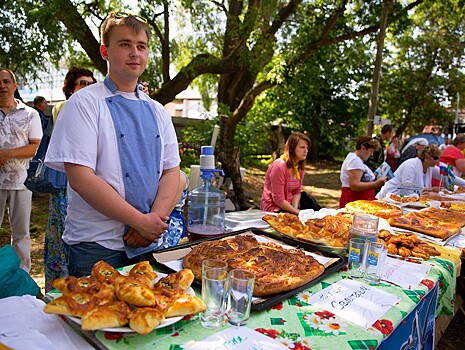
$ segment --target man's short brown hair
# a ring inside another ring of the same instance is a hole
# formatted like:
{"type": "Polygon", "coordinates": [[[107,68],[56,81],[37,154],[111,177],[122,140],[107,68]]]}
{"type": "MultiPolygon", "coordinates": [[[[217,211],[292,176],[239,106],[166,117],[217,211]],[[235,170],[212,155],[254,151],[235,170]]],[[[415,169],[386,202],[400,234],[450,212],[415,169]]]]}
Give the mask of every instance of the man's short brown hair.
{"type": "Polygon", "coordinates": [[[146,22],[141,21],[141,17],[137,16],[127,13],[118,13],[112,12],[106,18],[102,24],[101,29],[101,41],[103,45],[108,46],[110,41],[110,34],[113,27],[130,27],[137,33],[144,31],[147,36],[147,45],[150,40],[150,31],[148,26],[146,22]]]}

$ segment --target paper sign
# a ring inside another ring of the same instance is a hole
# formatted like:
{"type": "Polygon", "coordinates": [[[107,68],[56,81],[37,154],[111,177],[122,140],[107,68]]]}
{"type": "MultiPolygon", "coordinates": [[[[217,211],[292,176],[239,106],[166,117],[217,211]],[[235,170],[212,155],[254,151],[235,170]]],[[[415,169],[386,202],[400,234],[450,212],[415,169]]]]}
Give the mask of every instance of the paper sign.
{"type": "Polygon", "coordinates": [[[337,315],[366,329],[379,319],[393,306],[398,303],[400,299],[393,295],[384,292],[370,285],[351,280],[346,279],[337,282],[310,297],[309,302],[312,304],[337,315]]]}
{"type": "Polygon", "coordinates": [[[405,289],[411,290],[418,286],[423,279],[427,276],[429,272],[430,266],[421,264],[414,263],[398,259],[387,257],[381,278],[381,279],[395,284],[405,289]]]}
{"type": "Polygon", "coordinates": [[[201,341],[193,342],[192,346],[188,346],[191,344],[184,344],[184,347],[190,350],[288,350],[288,348],[279,342],[273,339],[246,327],[230,327],[211,336],[201,341]]]}

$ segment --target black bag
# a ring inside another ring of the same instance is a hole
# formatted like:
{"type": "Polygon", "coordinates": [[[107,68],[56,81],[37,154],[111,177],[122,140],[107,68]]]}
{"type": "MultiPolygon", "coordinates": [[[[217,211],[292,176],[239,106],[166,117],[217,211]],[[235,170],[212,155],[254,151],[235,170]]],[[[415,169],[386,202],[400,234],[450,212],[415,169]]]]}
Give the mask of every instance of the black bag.
{"type": "Polygon", "coordinates": [[[34,192],[45,193],[55,193],[66,188],[67,186],[67,180],[66,173],[55,170],[48,167],[44,164],[45,157],[48,147],[53,129],[53,121],[51,116],[48,124],[35,155],[29,163],[29,168],[27,171],[27,177],[24,184],[28,189],[34,192]]]}
{"type": "Polygon", "coordinates": [[[304,191],[301,192],[301,197],[300,202],[299,209],[312,209],[316,211],[320,210],[322,208],[321,207],[317,202],[315,198],[304,191]]]}

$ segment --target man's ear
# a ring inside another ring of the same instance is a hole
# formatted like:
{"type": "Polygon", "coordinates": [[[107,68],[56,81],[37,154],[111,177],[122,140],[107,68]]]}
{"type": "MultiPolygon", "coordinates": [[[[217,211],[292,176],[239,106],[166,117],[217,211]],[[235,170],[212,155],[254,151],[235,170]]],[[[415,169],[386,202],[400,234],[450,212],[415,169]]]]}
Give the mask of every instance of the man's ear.
{"type": "Polygon", "coordinates": [[[107,60],[108,56],[107,50],[106,46],[102,44],[100,47],[100,51],[101,55],[104,60],[107,60]]]}

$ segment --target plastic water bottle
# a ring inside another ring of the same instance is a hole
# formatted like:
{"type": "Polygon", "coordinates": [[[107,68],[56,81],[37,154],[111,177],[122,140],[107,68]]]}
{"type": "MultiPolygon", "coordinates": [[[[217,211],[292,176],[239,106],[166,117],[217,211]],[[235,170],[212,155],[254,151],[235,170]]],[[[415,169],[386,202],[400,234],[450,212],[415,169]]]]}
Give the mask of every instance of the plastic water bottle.
{"type": "Polygon", "coordinates": [[[223,173],[222,170],[215,170],[214,161],[213,146],[202,146],[201,150],[200,163],[201,178],[203,179],[203,183],[188,193],[188,217],[187,232],[190,240],[197,240],[219,235],[224,234],[225,230],[225,195],[223,191],[213,186],[211,181],[214,177],[214,172],[218,172],[223,173]]]}

